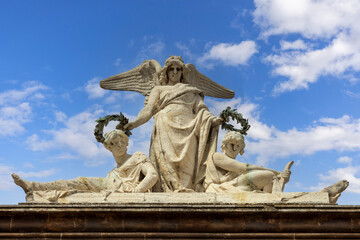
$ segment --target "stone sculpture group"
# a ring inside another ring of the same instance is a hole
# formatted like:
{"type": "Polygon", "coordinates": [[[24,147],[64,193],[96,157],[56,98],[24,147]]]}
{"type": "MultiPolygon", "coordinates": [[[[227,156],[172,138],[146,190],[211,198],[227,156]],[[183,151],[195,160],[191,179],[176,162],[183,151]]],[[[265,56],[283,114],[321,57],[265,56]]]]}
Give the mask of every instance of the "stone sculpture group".
{"type": "MultiPolygon", "coordinates": [[[[293,162],[288,163],[282,172],[250,164],[243,163],[235,160],[238,154],[243,155],[245,146],[243,134],[239,131],[228,131],[221,144],[222,153],[216,152],[219,126],[224,124],[227,120],[222,117],[217,117],[211,114],[204,102],[204,96],[208,96],[220,98],[234,98],[234,92],[216,83],[202,74],[191,64],[185,64],[180,56],[169,56],[163,68],[156,60],[147,60],[141,65],[127,72],[110,77],[101,81],[100,86],[105,89],[141,92],[145,97],[145,105],[134,120],[104,135],[102,142],[105,148],[112,152],[117,165],[105,178],[97,177],[80,177],[69,180],[60,180],[46,183],[32,182],[22,179],[17,174],[12,174],[15,183],[25,190],[27,203],[41,201],[55,202],[75,194],[81,194],[85,195],[90,193],[101,194],[103,202],[107,200],[108,196],[115,193],[171,193],[175,194],[184,193],[238,193],[249,192],[262,194],[267,193],[283,193],[284,185],[290,180],[290,168],[293,162]],[[154,121],[149,156],[139,152],[130,155],[127,153],[128,137],[123,131],[127,132],[149,121],[152,117],[154,121]]],[[[321,191],[328,195],[329,203],[336,203],[342,191],[346,189],[349,183],[343,180],[321,191]]],[[[303,196],[295,193],[294,198],[303,196]]]]}

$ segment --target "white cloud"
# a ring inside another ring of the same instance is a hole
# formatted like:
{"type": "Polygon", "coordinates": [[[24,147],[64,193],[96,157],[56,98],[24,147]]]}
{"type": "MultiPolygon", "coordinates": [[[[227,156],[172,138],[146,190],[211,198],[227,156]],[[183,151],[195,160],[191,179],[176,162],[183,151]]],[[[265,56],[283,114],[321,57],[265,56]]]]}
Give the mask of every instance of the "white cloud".
{"type": "Polygon", "coordinates": [[[123,97],[124,97],[125,100],[135,101],[137,98],[141,96],[142,97],[144,96],[139,93],[135,92],[125,92],[123,97]]]}
{"type": "Polygon", "coordinates": [[[56,112],[55,115],[56,121],[60,122],[64,122],[67,118],[66,114],[60,111],[56,112]]]}
{"type": "Polygon", "coordinates": [[[87,82],[85,86],[85,91],[87,92],[90,99],[99,98],[103,97],[107,92],[103,89],[101,88],[99,83],[101,79],[97,77],[95,77],[87,82]]]}
{"type": "Polygon", "coordinates": [[[156,56],[157,54],[161,54],[165,47],[165,45],[162,41],[158,41],[156,42],[155,42],[149,45],[144,49],[143,48],[143,53],[146,53],[150,55],[154,55],[156,56]]]}
{"type": "MultiPolygon", "coordinates": [[[[73,154],[66,152],[62,152],[59,154],[52,154],[45,158],[42,162],[47,163],[60,162],[72,160],[81,160],[82,158],[77,153],[73,154]]],[[[42,151],[45,151],[46,147],[45,149],[42,151]]],[[[47,149],[49,149],[48,147],[47,149]]]]}
{"type": "Polygon", "coordinates": [[[16,173],[20,176],[22,177],[20,178],[28,178],[32,177],[41,178],[47,177],[52,175],[56,172],[55,169],[50,169],[48,170],[44,170],[36,172],[34,171],[26,172],[20,171],[16,173]]]}
{"type": "Polygon", "coordinates": [[[33,110],[31,105],[31,101],[37,101],[42,100],[45,96],[40,92],[48,89],[47,87],[41,84],[34,82],[28,82],[23,85],[22,90],[8,90],[0,93],[0,137],[13,136],[25,132],[24,124],[31,121],[33,116],[33,110]]]}
{"type": "Polygon", "coordinates": [[[258,52],[256,44],[254,41],[244,41],[238,44],[222,43],[212,46],[208,52],[198,59],[198,63],[204,66],[208,65],[210,68],[213,64],[212,61],[221,61],[224,65],[235,66],[242,65],[246,65],[251,57],[258,52]]]}
{"type": "Polygon", "coordinates": [[[43,90],[47,90],[48,88],[42,84],[35,82],[26,82],[28,83],[24,83],[23,88],[22,90],[11,90],[5,91],[0,93],[0,106],[2,105],[11,104],[15,104],[30,98],[32,96],[36,98],[43,97],[39,92],[43,90]]]}
{"type": "MultiPolygon", "coordinates": [[[[282,51],[278,54],[271,54],[265,60],[274,66],[274,74],[287,77],[289,80],[279,83],[274,89],[274,93],[276,94],[297,89],[308,88],[309,84],[316,82],[320,77],[329,75],[341,78],[345,78],[353,72],[358,72],[360,69],[360,44],[358,40],[360,37],[360,27],[358,23],[360,20],[360,1],[356,0],[343,1],[341,0],[317,0],[319,1],[309,0],[300,1],[294,0],[276,0],[260,1],[255,1],[256,7],[254,14],[254,21],[262,28],[262,36],[266,38],[272,35],[295,34],[300,34],[313,42],[316,40],[317,49],[309,49],[305,47],[311,43],[298,39],[304,43],[294,41],[290,46],[287,42],[282,42],[282,51]]],[[[353,82],[358,80],[351,77],[349,80],[353,82]]]]}
{"type": "Polygon", "coordinates": [[[296,89],[307,88],[309,84],[317,81],[320,76],[333,75],[331,76],[343,77],[343,74],[349,71],[360,71],[360,43],[355,43],[354,40],[345,34],[341,34],[335,39],[327,47],[320,49],[308,51],[291,51],[283,52],[278,55],[270,55],[264,59],[275,66],[274,74],[289,77],[289,81],[282,82],[275,87],[274,93],[281,93],[287,91],[291,91],[296,89]]]}
{"type": "MultiPolygon", "coordinates": [[[[159,40],[156,41],[151,43],[150,43],[141,49],[137,57],[138,61],[141,62],[145,60],[152,59],[159,59],[159,56],[162,56],[165,48],[165,44],[163,41],[159,40]]],[[[148,41],[154,38],[152,37],[146,37],[145,35],[144,40],[144,41],[148,41]]]]}
{"type": "Polygon", "coordinates": [[[16,118],[22,122],[23,122],[28,120],[28,116],[31,112],[31,108],[29,103],[28,102],[24,102],[14,107],[12,106],[6,106],[1,108],[0,111],[0,115],[4,118],[9,119],[16,118]],[[21,114],[21,112],[25,112],[25,114],[21,114]]]}
{"type": "Polygon", "coordinates": [[[133,100],[137,97],[142,95],[136,92],[126,92],[112,91],[106,90],[101,88],[99,84],[99,78],[94,78],[87,82],[87,83],[85,87],[86,92],[87,92],[90,99],[106,97],[104,101],[107,104],[109,104],[117,102],[121,102],[121,99],[129,100],[133,100]]]}
{"type": "Polygon", "coordinates": [[[341,0],[304,0],[300,1],[296,0],[255,0],[256,9],[254,13],[254,21],[263,29],[262,36],[267,37],[273,35],[295,33],[299,33],[308,38],[329,38],[336,35],[342,31],[352,29],[357,23],[359,19],[360,2],[357,0],[349,0],[345,1],[341,0]]]}
{"type": "Polygon", "coordinates": [[[95,120],[100,117],[104,110],[97,110],[93,111],[86,111],[63,120],[64,127],[59,129],[47,130],[45,132],[45,136],[41,137],[35,133],[26,140],[30,149],[34,151],[43,151],[56,149],[73,152],[77,158],[84,159],[85,163],[91,165],[98,165],[103,163],[111,154],[100,144],[96,142],[93,132],[96,124],[95,120]],[[46,136],[50,136],[49,140],[46,136]]]}
{"type": "Polygon", "coordinates": [[[112,91],[109,96],[105,99],[105,103],[114,103],[120,100],[122,93],[121,93],[118,91],[112,91]]]}
{"type": "Polygon", "coordinates": [[[50,161],[66,160],[71,160],[78,159],[78,157],[74,155],[68,153],[64,153],[56,156],[52,156],[50,157],[50,161]]]}
{"type": "Polygon", "coordinates": [[[39,93],[35,93],[33,97],[33,99],[37,99],[40,100],[45,99],[45,96],[43,94],[39,93]]]}
{"type": "Polygon", "coordinates": [[[338,157],[337,162],[342,163],[351,164],[353,159],[347,156],[344,156],[339,158],[338,157]]]}
{"type": "Polygon", "coordinates": [[[24,163],[23,167],[24,165],[24,168],[34,168],[34,165],[30,163],[24,163]]]}
{"type": "Polygon", "coordinates": [[[308,47],[304,42],[303,40],[299,39],[297,40],[292,42],[281,40],[283,41],[280,41],[281,50],[299,49],[307,49],[308,47]]]}
{"type": "Polygon", "coordinates": [[[21,104],[13,106],[9,106],[1,108],[0,109],[0,137],[11,136],[15,136],[13,135],[24,133],[25,129],[23,125],[31,120],[32,110],[29,104],[30,103],[21,103],[21,104]]]}

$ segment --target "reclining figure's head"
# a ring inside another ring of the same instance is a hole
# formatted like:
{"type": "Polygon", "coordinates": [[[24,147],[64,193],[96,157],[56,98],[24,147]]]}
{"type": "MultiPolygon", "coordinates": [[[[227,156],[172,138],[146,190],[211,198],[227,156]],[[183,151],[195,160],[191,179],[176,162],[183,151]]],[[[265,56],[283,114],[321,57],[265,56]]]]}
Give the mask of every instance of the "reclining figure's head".
{"type": "Polygon", "coordinates": [[[222,152],[229,153],[231,153],[231,155],[236,155],[234,156],[235,158],[237,154],[243,155],[245,146],[244,138],[242,134],[239,132],[234,131],[230,131],[228,132],[227,132],[222,142],[221,149],[222,147],[222,152]]]}
{"type": "Polygon", "coordinates": [[[122,155],[126,153],[128,144],[128,137],[123,131],[119,130],[113,130],[112,132],[106,133],[104,137],[105,139],[103,143],[104,147],[116,155],[122,155]]]}

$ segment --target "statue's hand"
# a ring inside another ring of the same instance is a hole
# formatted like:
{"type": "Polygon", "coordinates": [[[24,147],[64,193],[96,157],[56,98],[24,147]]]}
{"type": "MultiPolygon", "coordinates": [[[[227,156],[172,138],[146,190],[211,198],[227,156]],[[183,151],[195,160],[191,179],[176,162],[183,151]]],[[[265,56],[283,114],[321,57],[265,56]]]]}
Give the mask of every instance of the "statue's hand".
{"type": "Polygon", "coordinates": [[[224,119],[220,117],[217,117],[213,120],[212,125],[213,126],[215,126],[213,127],[221,125],[224,121],[224,119]]]}
{"type": "Polygon", "coordinates": [[[284,179],[284,183],[290,182],[289,181],[291,173],[291,171],[283,171],[285,172],[281,172],[278,176],[278,178],[282,178],[284,179]]]}

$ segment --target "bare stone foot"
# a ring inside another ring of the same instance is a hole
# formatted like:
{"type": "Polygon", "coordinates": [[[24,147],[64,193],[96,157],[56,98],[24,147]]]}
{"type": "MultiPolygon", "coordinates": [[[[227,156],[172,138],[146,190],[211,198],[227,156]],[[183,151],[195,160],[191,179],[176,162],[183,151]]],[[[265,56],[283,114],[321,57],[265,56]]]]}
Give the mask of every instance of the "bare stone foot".
{"type": "Polygon", "coordinates": [[[31,182],[26,180],[21,179],[17,174],[14,173],[11,175],[16,185],[21,186],[19,187],[23,188],[24,192],[27,194],[32,191],[31,185],[32,186],[31,182]]]}
{"type": "Polygon", "coordinates": [[[341,180],[336,183],[321,190],[321,192],[328,192],[329,196],[330,203],[336,203],[336,202],[341,195],[341,191],[342,192],[349,186],[349,182],[346,180],[341,180]]]}

